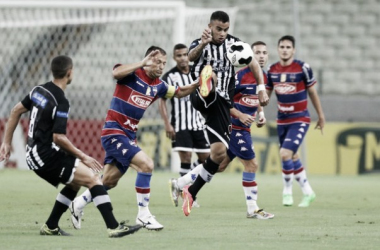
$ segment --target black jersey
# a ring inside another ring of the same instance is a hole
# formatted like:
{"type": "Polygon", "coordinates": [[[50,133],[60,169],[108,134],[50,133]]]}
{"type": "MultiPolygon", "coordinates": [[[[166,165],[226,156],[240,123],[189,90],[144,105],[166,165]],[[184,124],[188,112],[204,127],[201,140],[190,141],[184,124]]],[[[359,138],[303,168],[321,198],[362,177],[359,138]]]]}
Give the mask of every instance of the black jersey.
{"type": "Polygon", "coordinates": [[[66,134],[66,128],[69,112],[70,105],[64,94],[64,91],[52,82],[48,82],[48,83],[35,87],[21,102],[26,109],[30,110],[29,126],[28,131],[27,154],[27,162],[30,169],[40,169],[46,164],[54,161],[54,155],[60,149],[53,143],[53,133],[66,134]]]}
{"type": "MultiPolygon", "coordinates": [[[[171,124],[176,132],[187,130],[194,130],[192,131],[202,130],[205,128],[204,123],[204,119],[200,113],[200,112],[194,109],[189,99],[189,96],[181,98],[171,98],[170,100],[172,108],[171,111],[171,124]]],[[[190,75],[182,73],[177,67],[174,67],[161,78],[170,85],[175,86],[182,87],[191,84],[192,82],[190,75]]]]}
{"type": "MultiPolygon", "coordinates": [[[[240,40],[240,39],[228,34],[225,40],[222,44],[215,44],[211,43],[207,44],[203,50],[202,54],[195,60],[193,65],[191,69],[191,75],[194,80],[199,78],[200,73],[205,65],[212,65],[213,71],[217,76],[217,83],[216,92],[222,97],[230,103],[233,98],[233,93],[235,81],[235,74],[234,67],[226,57],[226,53],[230,46],[235,42],[240,40]]],[[[197,39],[190,44],[189,52],[200,44],[201,39],[197,39]]]]}

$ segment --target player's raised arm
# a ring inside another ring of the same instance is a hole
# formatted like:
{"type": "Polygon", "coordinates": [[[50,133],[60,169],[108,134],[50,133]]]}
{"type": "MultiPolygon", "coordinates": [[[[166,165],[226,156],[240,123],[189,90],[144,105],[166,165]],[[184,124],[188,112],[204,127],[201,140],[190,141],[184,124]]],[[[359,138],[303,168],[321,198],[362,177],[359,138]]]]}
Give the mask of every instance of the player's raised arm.
{"type": "Polygon", "coordinates": [[[269,103],[269,99],[267,94],[266,91],[264,82],[263,73],[261,68],[259,64],[255,58],[252,58],[252,60],[248,65],[254,76],[257,82],[257,89],[259,100],[261,106],[265,106],[269,103]]]}
{"type": "Polygon", "coordinates": [[[114,78],[118,80],[123,78],[128,75],[132,73],[139,68],[144,67],[148,67],[155,63],[155,56],[159,54],[159,50],[154,50],[149,53],[142,61],[129,64],[125,64],[118,66],[114,68],[112,73],[114,78]]]}
{"type": "Polygon", "coordinates": [[[26,109],[21,102],[20,102],[15,105],[11,111],[9,119],[6,125],[5,131],[4,134],[4,139],[1,146],[0,151],[0,162],[4,160],[6,161],[9,159],[11,150],[11,144],[13,136],[13,134],[19,122],[20,118],[22,114],[27,112],[28,111],[27,107],[26,109]]]}
{"type": "Polygon", "coordinates": [[[211,30],[208,28],[206,28],[203,32],[201,38],[201,42],[194,48],[190,50],[188,55],[189,61],[193,61],[192,62],[199,58],[199,57],[202,53],[203,50],[207,44],[211,42],[212,38],[211,34],[211,30]]]}
{"type": "Polygon", "coordinates": [[[317,113],[318,117],[318,119],[315,129],[320,129],[322,134],[323,134],[323,130],[325,122],[325,118],[324,114],[320,101],[317,91],[314,86],[312,86],[307,89],[311,101],[317,113]]]}
{"type": "Polygon", "coordinates": [[[175,92],[174,97],[181,98],[186,96],[192,93],[198,86],[199,88],[199,82],[194,82],[194,83],[184,86],[181,87],[175,92]]]}

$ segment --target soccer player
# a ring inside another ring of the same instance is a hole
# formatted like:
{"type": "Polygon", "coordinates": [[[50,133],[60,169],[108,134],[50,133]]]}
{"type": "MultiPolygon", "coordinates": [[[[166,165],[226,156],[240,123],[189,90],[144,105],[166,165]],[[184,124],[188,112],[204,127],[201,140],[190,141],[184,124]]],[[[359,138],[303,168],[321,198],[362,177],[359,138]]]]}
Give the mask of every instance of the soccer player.
{"type": "MultiPolygon", "coordinates": [[[[172,108],[171,111],[171,121],[169,121],[165,98],[161,98],[159,104],[160,113],[164,121],[166,133],[167,137],[172,140],[172,147],[174,151],[178,151],[181,163],[180,168],[180,177],[186,174],[191,170],[191,165],[196,166],[204,162],[209,155],[209,144],[205,136],[205,132],[204,119],[199,112],[192,107],[188,97],[180,99],[174,98],[170,100],[172,108]],[[198,159],[192,165],[191,163],[192,152],[196,152],[198,159]]],[[[161,78],[170,85],[182,87],[191,83],[189,62],[188,57],[188,49],[186,45],[182,44],[175,44],[173,51],[173,58],[176,62],[176,65],[161,78]]],[[[178,196],[173,199],[174,206],[178,206],[178,196]]],[[[193,207],[197,207],[199,206],[194,200],[193,207]]],[[[177,195],[176,191],[173,195],[177,195]]]]}
{"type": "Polygon", "coordinates": [[[324,114],[320,102],[317,91],[314,87],[316,83],[311,67],[306,63],[302,61],[294,59],[295,49],[295,40],[293,36],[285,35],[278,40],[278,53],[281,60],[269,66],[267,90],[268,96],[270,96],[274,88],[278,102],[277,129],[280,145],[280,154],[282,162],[283,190],[283,206],[293,206],[292,188],[293,178],[297,180],[303,192],[303,198],[298,207],[308,207],[316,196],[309,183],[306,176],[306,172],[299,158],[297,151],[303,140],[309,127],[310,121],[310,116],[307,107],[307,96],[308,94],[316,111],[318,116],[318,120],[315,128],[320,129],[322,133],[325,122],[324,114]]]}
{"type": "MultiPolygon", "coordinates": [[[[246,200],[247,210],[247,218],[270,219],[274,217],[274,215],[266,212],[257,205],[258,189],[255,179],[256,173],[258,166],[252,144],[252,140],[250,132],[250,127],[256,116],[256,126],[261,127],[265,125],[266,121],[263,109],[259,104],[256,92],[257,82],[248,66],[237,72],[236,77],[236,85],[234,97],[234,108],[231,109],[232,125],[232,129],[231,138],[227,152],[227,156],[219,166],[219,172],[223,172],[234,158],[237,156],[244,166],[244,170],[242,178],[242,185],[246,200]]],[[[265,42],[257,41],[251,45],[255,58],[258,62],[262,69],[267,62],[268,58],[267,48],[265,42]]],[[[173,193],[178,193],[181,188],[191,182],[193,175],[198,175],[196,168],[184,176],[176,180],[172,180],[171,188],[173,193]]],[[[264,82],[266,82],[266,76],[263,70],[264,78],[264,82]]],[[[178,195],[173,195],[173,199],[178,195]]]]}
{"type": "MultiPolygon", "coordinates": [[[[163,229],[163,225],[159,223],[151,213],[149,209],[150,193],[150,182],[154,166],[151,158],[136,145],[136,133],[138,128],[138,124],[146,109],[156,100],[163,97],[168,98],[176,97],[180,98],[188,95],[200,85],[195,82],[186,86],[172,86],[159,79],[162,74],[167,61],[166,52],[161,48],[152,45],[146,52],[145,57],[142,61],[123,65],[119,64],[115,65],[113,71],[113,75],[117,82],[115,90],[102,132],[101,139],[102,145],[106,152],[104,163],[103,183],[107,190],[115,187],[120,179],[126,172],[130,165],[138,171],[135,186],[138,208],[138,214],[135,222],[142,225],[149,230],[159,230],[163,229]]],[[[91,201],[91,194],[87,189],[83,194],[75,199],[70,207],[72,214],[71,219],[75,228],[79,229],[81,226],[81,218],[83,214],[84,206],[91,201]]]]}
{"type": "Polygon", "coordinates": [[[27,96],[12,109],[6,128],[3,142],[0,151],[0,161],[9,160],[13,134],[22,114],[30,111],[26,161],[30,169],[43,179],[57,188],[60,182],[66,185],[57,196],[53,209],[48,219],[40,230],[40,235],[60,235],[65,236],[70,235],[61,229],[58,225],[60,218],[75,197],[81,186],[89,188],[95,204],[102,215],[108,229],[108,237],[121,237],[135,232],[140,229],[142,225],[128,226],[117,222],[113,214],[110,198],[98,177],[92,171],[99,172],[102,168],[101,164],[75,147],[66,136],[66,127],[69,114],[70,105],[64,94],[66,87],[71,83],[73,76],[73,64],[71,58],[64,56],[59,56],[54,58],[51,64],[51,69],[54,79],[44,84],[33,88],[27,96]]]}
{"type": "MultiPolygon", "coordinates": [[[[234,68],[225,56],[227,50],[238,38],[228,34],[229,26],[229,18],[228,14],[222,11],[215,11],[211,16],[209,25],[203,32],[201,38],[194,40],[191,45],[189,51],[189,60],[194,62],[191,71],[192,79],[199,79],[200,88],[191,95],[191,101],[194,108],[201,112],[205,120],[207,134],[210,142],[210,155],[202,166],[199,174],[192,185],[183,187],[183,194],[184,202],[182,207],[185,217],[189,215],[191,210],[193,201],[199,191],[205,183],[210,181],[218,169],[220,164],[226,156],[226,150],[229,144],[231,129],[230,108],[232,108],[232,103],[235,85],[235,75],[234,68]]],[[[262,70],[257,62],[254,58],[249,64],[249,68],[253,73],[258,84],[258,94],[260,103],[264,106],[268,103],[268,97],[265,91],[262,70]]]]}

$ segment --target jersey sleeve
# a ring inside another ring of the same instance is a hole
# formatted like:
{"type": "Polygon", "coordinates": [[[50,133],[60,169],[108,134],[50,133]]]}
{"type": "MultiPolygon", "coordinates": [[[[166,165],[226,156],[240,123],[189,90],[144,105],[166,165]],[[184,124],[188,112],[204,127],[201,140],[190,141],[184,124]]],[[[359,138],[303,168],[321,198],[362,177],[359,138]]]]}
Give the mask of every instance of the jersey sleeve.
{"type": "Polygon", "coordinates": [[[172,98],[173,98],[176,92],[179,91],[179,87],[178,86],[174,86],[170,85],[163,81],[162,82],[159,86],[157,94],[159,97],[167,99],[172,98]]]}
{"type": "Polygon", "coordinates": [[[201,40],[202,39],[198,39],[194,40],[191,44],[189,48],[189,52],[199,45],[201,40]]]}
{"type": "Polygon", "coordinates": [[[54,123],[52,131],[53,133],[62,134],[66,134],[66,130],[70,107],[68,101],[60,103],[57,105],[54,116],[54,123]]]}
{"type": "Polygon", "coordinates": [[[304,79],[306,86],[307,89],[317,83],[314,77],[313,72],[309,64],[305,63],[304,63],[302,67],[302,68],[304,75],[304,79]]]}
{"type": "Polygon", "coordinates": [[[30,94],[28,94],[21,102],[21,103],[26,109],[30,110],[32,106],[32,102],[30,96],[30,94]]]}

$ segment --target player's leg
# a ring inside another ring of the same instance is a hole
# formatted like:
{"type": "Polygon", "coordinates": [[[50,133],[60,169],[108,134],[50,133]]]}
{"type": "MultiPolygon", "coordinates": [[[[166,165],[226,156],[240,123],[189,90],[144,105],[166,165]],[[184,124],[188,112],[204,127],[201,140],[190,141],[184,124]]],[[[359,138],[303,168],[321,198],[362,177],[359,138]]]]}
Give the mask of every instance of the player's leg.
{"type": "Polygon", "coordinates": [[[84,186],[88,188],[91,194],[94,204],[100,212],[105,222],[106,226],[108,230],[109,237],[121,237],[135,232],[141,228],[141,225],[127,226],[123,224],[119,224],[116,220],[112,211],[113,210],[110,198],[107,192],[99,178],[86,166],[82,163],[79,163],[71,183],[72,186],[84,186]]]}
{"type": "Polygon", "coordinates": [[[138,207],[138,214],[136,219],[136,223],[142,225],[146,228],[150,230],[159,230],[163,229],[163,225],[160,224],[151,213],[149,209],[150,193],[150,183],[154,166],[152,159],[142,151],[139,151],[132,159],[131,164],[138,166],[140,170],[137,174],[135,185],[136,194],[138,207]]]}
{"type": "Polygon", "coordinates": [[[278,125],[277,130],[279,138],[280,146],[280,155],[282,163],[282,168],[283,190],[283,200],[282,202],[284,206],[292,206],[293,204],[292,188],[294,176],[294,166],[292,161],[293,151],[283,146],[289,143],[291,140],[288,134],[289,130],[289,125],[278,125]]]}
{"type": "Polygon", "coordinates": [[[180,151],[178,152],[180,159],[181,164],[180,167],[180,173],[179,171],[180,176],[183,176],[189,172],[191,167],[191,160],[192,152],[186,151],[180,151]]]}

